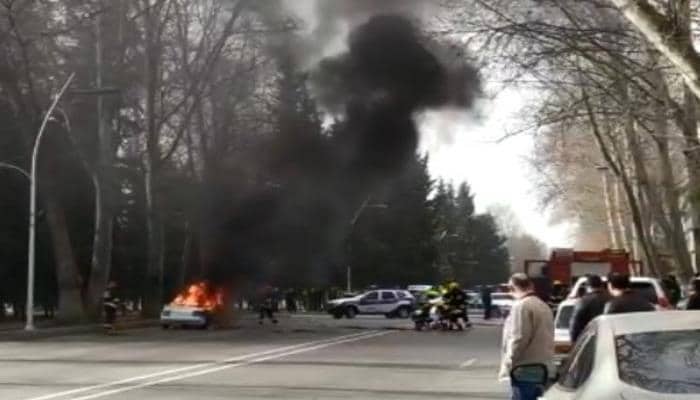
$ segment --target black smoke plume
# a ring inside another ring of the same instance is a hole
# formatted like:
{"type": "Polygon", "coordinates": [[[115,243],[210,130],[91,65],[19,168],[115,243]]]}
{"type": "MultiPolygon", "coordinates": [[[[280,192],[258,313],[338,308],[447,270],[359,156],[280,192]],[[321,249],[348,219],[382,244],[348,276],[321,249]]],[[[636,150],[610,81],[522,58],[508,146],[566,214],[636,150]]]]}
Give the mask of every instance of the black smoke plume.
{"type": "Polygon", "coordinates": [[[327,134],[309,134],[308,130],[285,122],[280,132],[281,137],[275,148],[265,150],[272,154],[264,161],[278,182],[253,190],[236,190],[235,210],[227,215],[213,215],[214,220],[223,222],[220,235],[222,252],[217,251],[211,276],[257,274],[257,279],[269,279],[284,284],[282,276],[293,275],[295,252],[313,251],[318,254],[313,263],[317,269],[316,278],[328,276],[330,267],[343,251],[343,243],[350,229],[350,222],[362,203],[370,197],[378,198],[416,153],[418,141],[418,131],[415,121],[416,114],[424,110],[449,106],[468,109],[479,94],[480,84],[477,70],[465,63],[442,59],[436,54],[444,54],[438,43],[425,39],[415,24],[407,17],[395,15],[378,15],[357,26],[348,37],[347,52],[320,61],[310,74],[311,91],[320,110],[334,117],[336,121],[327,134]],[[294,239],[299,242],[284,259],[288,265],[263,264],[262,257],[290,250],[279,250],[294,239]],[[314,237],[303,237],[305,231],[322,231],[314,237]]]}
{"type": "MultiPolygon", "coordinates": [[[[473,67],[463,63],[457,66],[449,65],[438,58],[430,49],[428,44],[435,45],[423,39],[415,25],[406,17],[391,15],[373,16],[368,22],[357,27],[351,34],[348,41],[348,52],[335,57],[322,60],[314,74],[313,87],[320,105],[329,112],[340,116],[344,126],[338,134],[343,136],[346,154],[339,159],[346,161],[345,169],[350,178],[364,182],[375,182],[391,178],[416,151],[418,140],[418,131],[414,120],[415,114],[425,109],[449,106],[467,108],[471,106],[480,89],[478,73],[473,67]]],[[[363,188],[362,193],[372,188],[363,188]]]]}

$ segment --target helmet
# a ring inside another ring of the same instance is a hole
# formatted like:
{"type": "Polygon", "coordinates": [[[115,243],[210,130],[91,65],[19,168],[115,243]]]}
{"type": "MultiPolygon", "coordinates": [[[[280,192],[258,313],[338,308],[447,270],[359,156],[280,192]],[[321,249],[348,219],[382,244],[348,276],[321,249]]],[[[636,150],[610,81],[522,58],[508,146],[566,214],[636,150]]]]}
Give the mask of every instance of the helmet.
{"type": "Polygon", "coordinates": [[[452,282],[448,284],[448,289],[452,290],[454,289],[458,289],[459,287],[459,283],[455,282],[452,282]]]}

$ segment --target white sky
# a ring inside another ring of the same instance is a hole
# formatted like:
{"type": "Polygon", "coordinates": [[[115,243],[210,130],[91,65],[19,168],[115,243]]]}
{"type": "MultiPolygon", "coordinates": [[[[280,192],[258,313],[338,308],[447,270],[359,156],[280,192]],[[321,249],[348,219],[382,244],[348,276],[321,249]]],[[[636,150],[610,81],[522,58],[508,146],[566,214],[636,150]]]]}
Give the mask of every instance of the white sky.
{"type": "Polygon", "coordinates": [[[429,168],[432,176],[441,177],[456,184],[466,181],[474,192],[477,211],[482,212],[492,204],[504,204],[512,208],[524,230],[543,241],[550,247],[572,247],[571,224],[551,224],[548,212],[540,209],[531,177],[532,170],[524,158],[532,151],[533,143],[530,135],[522,134],[499,143],[495,142],[506,133],[507,128],[517,124],[517,114],[525,101],[523,95],[514,90],[504,89],[490,103],[484,106],[481,119],[477,121],[463,112],[451,111],[435,112],[423,117],[420,124],[422,136],[421,150],[429,153],[429,168]]]}

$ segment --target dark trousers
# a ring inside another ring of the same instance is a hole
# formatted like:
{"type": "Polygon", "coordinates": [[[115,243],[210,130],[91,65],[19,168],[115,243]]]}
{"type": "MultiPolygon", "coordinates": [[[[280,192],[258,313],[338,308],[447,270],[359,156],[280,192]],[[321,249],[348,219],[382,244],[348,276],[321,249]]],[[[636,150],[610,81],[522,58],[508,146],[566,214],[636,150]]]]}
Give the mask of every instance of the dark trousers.
{"type": "Polygon", "coordinates": [[[491,317],[492,312],[492,308],[491,304],[484,304],[484,318],[485,320],[489,320],[491,317]]]}
{"type": "Polygon", "coordinates": [[[521,383],[517,384],[512,384],[511,386],[512,392],[511,396],[511,400],[537,400],[543,393],[541,385],[525,383],[521,383]]]}
{"type": "Polygon", "coordinates": [[[111,327],[114,323],[116,319],[116,311],[117,311],[115,307],[107,306],[104,307],[105,321],[105,326],[111,327]]]}
{"type": "Polygon", "coordinates": [[[262,321],[266,317],[271,320],[275,320],[273,313],[273,311],[271,307],[260,307],[259,314],[259,320],[262,321]]]}

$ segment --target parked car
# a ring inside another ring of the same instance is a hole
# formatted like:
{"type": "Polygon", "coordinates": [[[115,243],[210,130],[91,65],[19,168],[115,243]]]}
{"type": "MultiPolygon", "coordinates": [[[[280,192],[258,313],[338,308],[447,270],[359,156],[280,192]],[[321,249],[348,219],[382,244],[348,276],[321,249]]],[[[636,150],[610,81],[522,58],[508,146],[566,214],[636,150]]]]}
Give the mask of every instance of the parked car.
{"type": "Polygon", "coordinates": [[[568,354],[572,346],[571,339],[570,329],[569,329],[572,316],[576,305],[580,299],[575,298],[573,299],[567,299],[560,303],[557,309],[554,322],[555,328],[554,340],[555,344],[555,362],[559,362],[566,354],[568,354]]]}
{"type": "Polygon", "coordinates": [[[334,318],[338,319],[343,317],[352,318],[359,314],[380,315],[384,315],[390,318],[396,317],[403,318],[408,318],[415,305],[415,298],[408,290],[391,290],[372,290],[366,293],[353,297],[330,300],[327,305],[327,310],[334,318]]]}
{"type": "MultiPolygon", "coordinates": [[[[630,279],[632,290],[637,292],[650,302],[654,304],[659,309],[671,309],[672,307],[664,288],[659,279],[650,277],[632,276],[630,279]]],[[[576,282],[568,296],[569,299],[574,298],[581,288],[587,286],[586,277],[581,277],[576,282]]],[[[607,277],[603,277],[603,281],[607,281],[607,277]]]]}
{"type": "Polygon", "coordinates": [[[556,383],[547,390],[542,399],[549,400],[609,400],[632,399],[649,400],[700,399],[700,351],[697,346],[700,341],[700,311],[680,311],[663,313],[631,313],[600,316],[591,322],[586,328],[556,375],[556,383]]]}
{"type": "Polygon", "coordinates": [[[408,285],[407,290],[416,298],[417,298],[424,292],[432,288],[433,286],[434,285],[421,284],[418,284],[414,285],[408,285]]]}
{"type": "Polygon", "coordinates": [[[496,292],[491,294],[492,304],[492,315],[497,318],[504,318],[508,316],[515,300],[512,294],[508,293],[496,292]]]}
{"type": "Polygon", "coordinates": [[[194,327],[203,329],[207,329],[211,325],[213,318],[213,311],[200,307],[168,304],[163,307],[160,317],[160,321],[162,329],[167,329],[171,327],[194,327]]]}

